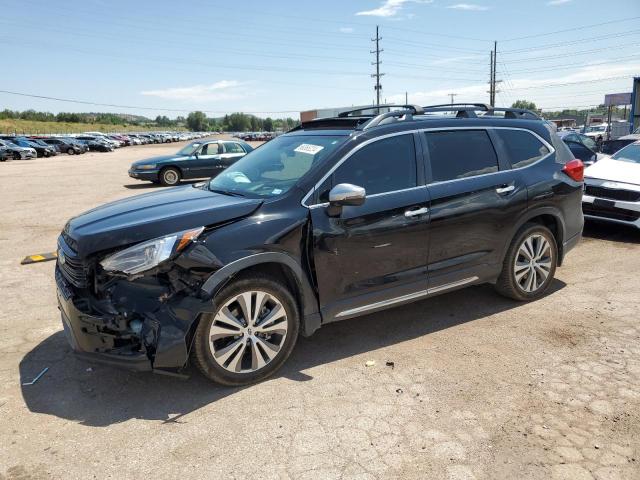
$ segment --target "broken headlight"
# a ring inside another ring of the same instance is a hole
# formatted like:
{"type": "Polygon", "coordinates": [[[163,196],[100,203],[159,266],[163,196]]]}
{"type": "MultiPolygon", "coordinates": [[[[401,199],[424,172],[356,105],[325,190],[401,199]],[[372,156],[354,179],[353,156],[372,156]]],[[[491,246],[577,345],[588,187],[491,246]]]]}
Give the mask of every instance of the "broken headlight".
{"type": "Polygon", "coordinates": [[[205,228],[203,226],[195,229],[179,232],[144,242],[120,251],[105,258],[100,264],[104,270],[112,272],[121,272],[129,275],[143,272],[157,266],[181,251],[199,236],[205,228]]]}

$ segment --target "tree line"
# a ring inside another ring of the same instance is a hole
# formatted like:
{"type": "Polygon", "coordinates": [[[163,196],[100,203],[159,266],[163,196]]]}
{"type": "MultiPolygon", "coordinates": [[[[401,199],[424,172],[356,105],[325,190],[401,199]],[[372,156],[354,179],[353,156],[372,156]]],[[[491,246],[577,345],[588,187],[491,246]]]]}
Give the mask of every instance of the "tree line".
{"type": "Polygon", "coordinates": [[[119,125],[135,125],[147,127],[155,126],[169,129],[186,127],[193,131],[287,131],[299,124],[297,120],[290,118],[281,119],[263,118],[243,113],[232,113],[219,118],[208,118],[203,111],[190,112],[187,117],[179,116],[174,119],[159,114],[154,120],[143,116],[113,113],[84,113],[62,112],[56,114],[33,110],[17,111],[5,109],[0,112],[0,119],[16,119],[34,121],[76,123],[89,123],[119,125]]]}
{"type": "Polygon", "coordinates": [[[239,112],[229,114],[219,118],[208,118],[204,112],[196,111],[189,114],[186,119],[186,126],[193,131],[225,131],[229,132],[244,131],[264,131],[268,132],[277,131],[286,131],[298,125],[300,122],[292,118],[278,119],[266,118],[262,118],[239,112]]]}

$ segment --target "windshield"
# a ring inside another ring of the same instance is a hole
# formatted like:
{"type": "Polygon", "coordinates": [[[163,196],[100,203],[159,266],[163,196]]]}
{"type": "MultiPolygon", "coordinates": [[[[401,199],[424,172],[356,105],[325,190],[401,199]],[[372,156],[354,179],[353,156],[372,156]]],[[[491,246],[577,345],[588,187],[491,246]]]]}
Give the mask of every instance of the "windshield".
{"type": "Polygon", "coordinates": [[[589,127],[587,131],[590,132],[605,132],[606,130],[606,126],[595,126],[593,127],[589,127]]]}
{"type": "Polygon", "coordinates": [[[281,195],[287,191],[315,165],[323,160],[349,137],[343,136],[282,136],[268,142],[251,152],[214,178],[209,182],[209,189],[213,191],[217,190],[254,197],[271,197],[281,195]]]}
{"type": "Polygon", "coordinates": [[[628,162],[640,164],[640,144],[634,143],[623,148],[610,157],[615,160],[628,162]]]}
{"type": "Polygon", "coordinates": [[[180,155],[189,156],[193,154],[201,145],[201,143],[196,142],[188,145],[187,145],[179,151],[178,151],[176,155],[180,155]]]}

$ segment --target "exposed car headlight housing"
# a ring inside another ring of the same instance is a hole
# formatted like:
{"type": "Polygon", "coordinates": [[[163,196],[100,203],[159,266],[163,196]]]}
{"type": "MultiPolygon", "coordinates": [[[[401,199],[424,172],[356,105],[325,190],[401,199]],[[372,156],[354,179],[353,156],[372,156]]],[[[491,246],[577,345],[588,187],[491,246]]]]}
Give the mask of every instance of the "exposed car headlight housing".
{"type": "Polygon", "coordinates": [[[135,168],[143,170],[149,170],[157,168],[155,164],[147,164],[145,165],[140,165],[135,168]]]}
{"type": "Polygon", "coordinates": [[[134,246],[125,249],[109,256],[100,262],[100,264],[104,270],[112,272],[120,272],[130,275],[140,273],[155,267],[181,251],[198,237],[203,232],[204,227],[179,232],[144,242],[134,246]]]}

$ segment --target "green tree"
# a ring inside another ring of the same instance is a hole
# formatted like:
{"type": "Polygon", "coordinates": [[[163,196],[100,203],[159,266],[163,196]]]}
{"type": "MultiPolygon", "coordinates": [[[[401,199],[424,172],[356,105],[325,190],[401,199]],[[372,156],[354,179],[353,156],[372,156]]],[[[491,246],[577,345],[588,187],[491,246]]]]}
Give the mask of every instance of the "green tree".
{"type": "Polygon", "coordinates": [[[208,128],[208,121],[206,115],[201,111],[194,112],[190,112],[186,120],[187,127],[192,131],[206,131],[208,128]]]}
{"type": "Polygon", "coordinates": [[[263,122],[263,126],[264,130],[268,132],[272,132],[274,128],[274,124],[273,120],[269,117],[267,117],[263,122]]]}
{"type": "Polygon", "coordinates": [[[514,108],[528,109],[536,112],[537,108],[534,102],[532,102],[525,100],[516,100],[512,105],[511,107],[514,108]]]}

